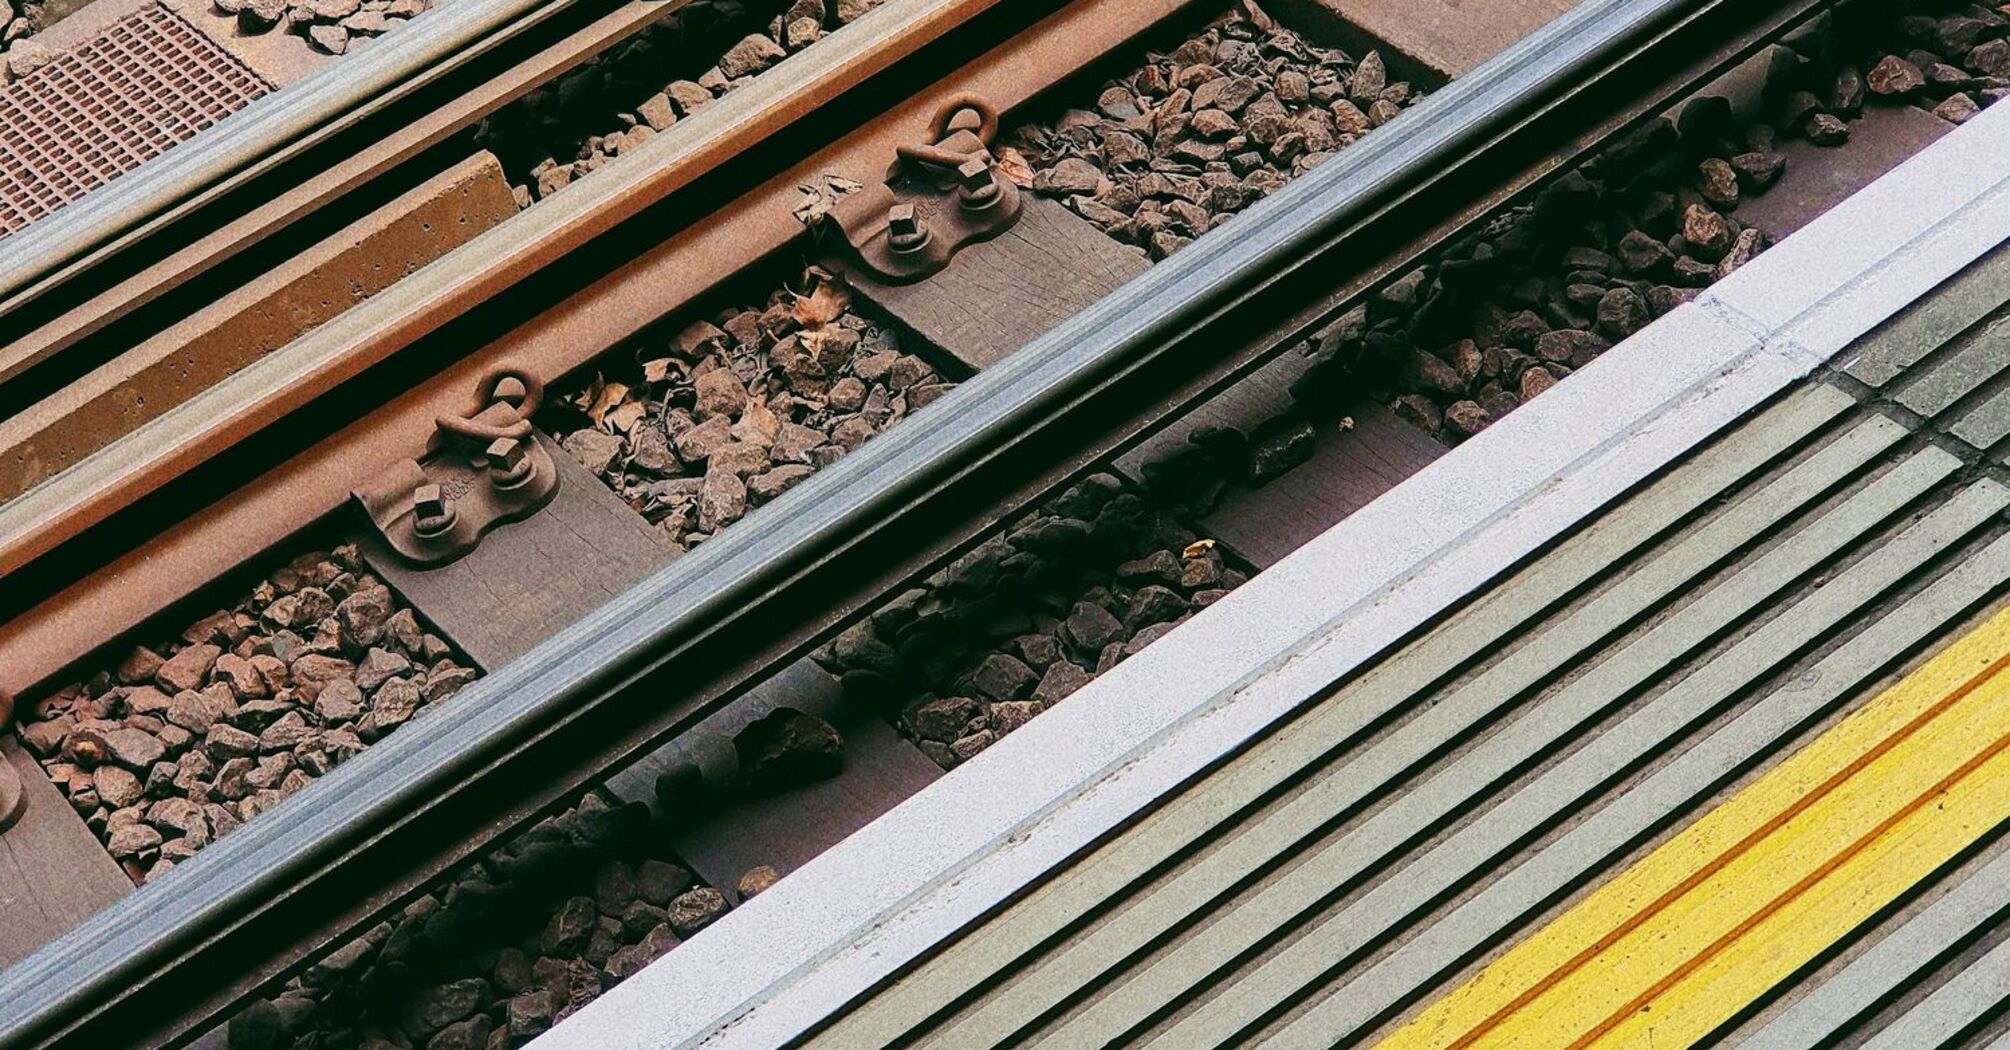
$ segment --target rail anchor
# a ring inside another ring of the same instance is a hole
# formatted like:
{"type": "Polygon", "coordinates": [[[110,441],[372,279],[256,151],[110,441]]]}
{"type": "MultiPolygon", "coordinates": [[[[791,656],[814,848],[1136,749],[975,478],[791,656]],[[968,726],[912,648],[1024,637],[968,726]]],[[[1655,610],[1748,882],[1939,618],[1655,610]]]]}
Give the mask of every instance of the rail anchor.
{"type": "Polygon", "coordinates": [[[526,518],[548,504],[558,492],[559,478],[548,442],[536,434],[529,420],[542,398],[542,385],[523,373],[503,372],[484,382],[487,405],[472,415],[440,415],[436,420],[437,432],[420,457],[400,462],[351,494],[373,521],[388,546],[410,565],[431,567],[449,563],[475,550],[484,534],[503,524],[526,518]]]}
{"type": "Polygon", "coordinates": [[[929,141],[900,147],[884,183],[846,196],[831,210],[831,217],[858,259],[880,279],[897,284],[915,283],[943,270],[960,249],[999,236],[1016,223],[1023,207],[1020,189],[1001,173],[990,149],[1000,127],[996,108],[975,94],[966,92],[950,97],[937,114],[929,141]]]}

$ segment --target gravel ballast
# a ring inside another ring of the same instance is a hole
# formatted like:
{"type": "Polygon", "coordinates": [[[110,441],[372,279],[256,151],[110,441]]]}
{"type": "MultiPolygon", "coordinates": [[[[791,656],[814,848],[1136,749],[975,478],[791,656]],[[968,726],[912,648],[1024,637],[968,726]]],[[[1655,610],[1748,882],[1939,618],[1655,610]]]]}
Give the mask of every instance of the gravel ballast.
{"type": "Polygon", "coordinates": [[[1915,3],[1904,17],[1860,3],[1786,42],[1803,63],[1776,76],[1767,89],[1765,118],[1734,126],[1727,109],[1693,108],[1683,133],[1660,121],[1552,183],[1530,204],[1504,214],[1433,263],[1403,276],[1323,336],[1315,352],[1348,368],[1351,384],[1382,388],[1393,411],[1450,444],[1469,437],[1754,258],[1772,243],[1775,232],[1744,225],[1735,216],[1741,202],[1770,191],[1787,173],[1783,143],[1799,137],[1819,147],[1841,147],[1869,108],[1915,106],[1957,123],[2010,92],[2010,15],[1964,3],[1915,3]]]}
{"type": "Polygon", "coordinates": [[[238,32],[249,37],[282,31],[302,37],[314,50],[338,56],[365,47],[372,40],[403,25],[407,21],[425,12],[437,0],[211,0],[216,11],[235,16],[238,32]]]}
{"type": "Polygon", "coordinates": [[[1023,126],[1005,137],[1029,167],[1031,188],[1056,199],[1112,236],[1161,260],[1401,113],[1422,96],[1417,87],[1392,79],[1379,52],[1359,55],[1318,47],[1279,25],[1250,0],[1243,0],[1196,35],[1167,52],[1149,52],[1136,70],[1104,84],[1091,107],[1068,109],[1052,120],[1023,126]]]}
{"type": "Polygon", "coordinates": [[[917,747],[944,768],[954,768],[1160,637],[1246,580],[1246,575],[1225,560],[1221,551],[1110,474],[1095,474],[884,605],[814,655],[818,663],[841,680],[849,699],[879,707],[917,747]]]}
{"type": "Polygon", "coordinates": [[[668,851],[645,806],[618,806],[590,793],[574,806],[495,846],[381,923],[345,941],[288,982],[282,992],[243,1011],[226,1026],[229,1050],[514,1050],[725,915],[734,899],[742,901],[777,881],[773,868],[754,867],[729,891],[706,885],[668,851]]]}
{"type": "Polygon", "coordinates": [[[549,197],[704,108],[783,60],[880,6],[885,0],[702,0],[682,8],[486,119],[477,140],[501,158],[522,208],[549,197]]]}
{"type": "Polygon", "coordinates": [[[903,351],[895,333],[854,311],[842,286],[814,271],[804,278],[803,292],[777,288],[760,305],[729,308],[671,324],[669,338],[649,337],[583,387],[561,395],[545,421],[566,451],[669,537],[679,550],[694,547],[951,389],[927,362],[903,351]]]}
{"type": "Polygon", "coordinates": [[[44,27],[45,14],[44,5],[37,0],[0,0],[0,85],[40,69],[55,57],[49,49],[30,39],[44,27]]]}
{"type": "Polygon", "coordinates": [[[57,689],[24,712],[19,737],[135,883],[159,877],[216,839],[268,810],[400,726],[443,702],[478,674],[371,572],[352,546],[296,556],[231,605],[194,621],[175,638],[133,648],[83,681],[57,689]]]}
{"type": "Polygon", "coordinates": [[[1312,359],[1292,390],[1292,408],[1246,432],[1202,431],[1189,446],[1146,468],[1158,494],[1193,514],[1205,514],[1232,480],[1259,486],[1306,459],[1316,428],[1349,426],[1347,414],[1365,398],[1379,400],[1404,420],[1451,446],[1472,436],[1599,357],[1603,352],[1742,266],[1770,246],[1774,233],[1739,221],[1739,205],[1773,190],[1787,173],[1786,142],[1799,137],[1823,150],[1846,144],[1869,108],[1912,106],[1957,123],[2003,97],[2010,82],[2010,18],[2002,10],[1950,3],[1920,3],[1901,16],[1861,3],[1786,41],[1801,59],[1768,85],[1762,119],[1737,124],[1726,107],[1705,101],[1684,117],[1684,131],[1660,121],[1552,181],[1526,204],[1506,210],[1426,264],[1393,280],[1308,343],[1287,351],[1312,359]]]}

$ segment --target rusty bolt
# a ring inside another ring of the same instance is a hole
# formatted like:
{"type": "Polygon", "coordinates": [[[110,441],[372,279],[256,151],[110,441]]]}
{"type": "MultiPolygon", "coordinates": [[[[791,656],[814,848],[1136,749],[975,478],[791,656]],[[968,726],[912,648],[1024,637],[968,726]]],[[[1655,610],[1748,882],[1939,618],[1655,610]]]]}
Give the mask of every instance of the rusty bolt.
{"type": "Polygon", "coordinates": [[[993,167],[983,159],[974,157],[959,166],[957,173],[960,189],[960,199],[965,207],[972,210],[983,210],[994,206],[1001,198],[1001,191],[993,167]]]}
{"type": "Polygon", "coordinates": [[[513,438],[504,437],[493,441],[484,452],[488,463],[492,482],[499,488],[512,488],[527,480],[533,468],[525,444],[513,438]]]}
{"type": "Polygon", "coordinates": [[[455,518],[455,511],[439,485],[428,483],[417,487],[414,491],[415,528],[421,535],[429,536],[437,535],[451,527],[455,518]]]}
{"type": "Polygon", "coordinates": [[[917,251],[927,244],[930,235],[912,203],[900,203],[891,207],[888,213],[889,235],[889,246],[895,252],[904,254],[917,251]]]}

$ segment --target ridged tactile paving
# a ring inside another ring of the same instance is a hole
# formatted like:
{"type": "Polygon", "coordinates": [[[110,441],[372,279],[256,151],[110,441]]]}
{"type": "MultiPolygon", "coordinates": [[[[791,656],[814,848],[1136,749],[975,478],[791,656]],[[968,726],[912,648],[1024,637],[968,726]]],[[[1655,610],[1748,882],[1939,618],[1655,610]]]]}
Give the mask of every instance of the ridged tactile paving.
{"type": "Polygon", "coordinates": [[[1842,375],[1875,388],[1879,395],[1980,451],[1991,451],[2010,437],[2010,300],[2010,252],[1998,251],[1954,279],[1942,293],[1919,302],[1845,358],[1842,375]]]}
{"type": "Polygon", "coordinates": [[[1916,673],[1794,755],[1426,1011],[1379,1047],[1392,1050],[1432,1047],[1693,1045],[2010,816],[2010,612],[1964,638],[1916,673]]]}
{"type": "Polygon", "coordinates": [[[0,90],[0,237],[19,230],[168,150],[271,91],[270,86],[174,12],[152,5],[112,24],[100,35],[0,90]]]}
{"type": "MultiPolygon", "coordinates": [[[[1884,987],[1950,1031],[2000,1006],[2010,961],[1999,916],[2010,912],[2010,886],[1978,880],[2010,815],[2010,679],[1995,662],[2009,657],[2010,485],[1970,447],[1920,430],[1987,424],[2008,356],[1993,347],[2010,265],[1997,258],[1865,340],[1855,368],[1801,387],[1602,515],[1411,644],[1302,712],[842,1016],[809,1041],[816,1047],[1232,1047],[1694,1045],[1755,1030],[1889,939],[1888,957],[1910,944],[1913,976],[1848,971],[1856,985],[1884,987]],[[1916,918],[1927,932],[1890,933],[1916,918]]],[[[1878,1046],[1940,1046],[1915,1025],[1878,1046]]]]}

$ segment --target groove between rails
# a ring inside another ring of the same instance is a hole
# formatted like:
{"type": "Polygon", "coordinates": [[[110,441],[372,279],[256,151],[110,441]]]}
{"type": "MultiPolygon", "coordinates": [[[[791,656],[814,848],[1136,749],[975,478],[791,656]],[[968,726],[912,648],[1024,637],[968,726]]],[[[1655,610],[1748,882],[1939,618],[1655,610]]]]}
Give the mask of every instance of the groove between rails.
{"type": "Polygon", "coordinates": [[[1672,1008],[1653,1015],[1701,1036],[2010,814],[2010,705],[2002,702],[2010,693],[2010,611],[1997,616],[1516,948],[1378,1046],[1378,1050],[1514,1045],[1538,1033],[1552,1046],[1575,1012],[1598,1007],[1606,1012],[1569,1046],[1592,1045],[1608,1033],[1622,1038],[1657,996],[1683,987],[1681,979],[1723,956],[1722,972],[1708,973],[1733,986],[1671,996],[1672,1008]],[[1811,860],[1815,867],[1773,897],[1757,902],[1731,932],[1693,949],[1679,933],[1694,938],[1703,923],[1683,931],[1678,920],[1708,915],[1708,886],[1777,858],[1811,860]],[[1876,887],[1809,918],[1815,939],[1775,929],[1796,915],[1790,905],[1836,893],[1824,878],[1838,872],[1876,887]],[[1873,826],[1850,836],[1850,847],[1827,857],[1806,858],[1853,816],[1849,803],[1886,787],[1906,788],[1893,803],[1868,809],[1873,826]],[[1677,930],[1632,958],[1617,950],[1623,941],[1666,927],[1677,930]],[[1891,856],[1907,839],[1885,834],[1903,826],[1920,840],[1909,858],[1891,856]],[[1967,824],[1924,808],[1943,792],[1947,811],[1974,818],[1967,824]],[[1622,983],[1646,970],[1648,980],[1622,983]],[[1551,997],[1567,1003],[1544,1010],[1551,997]]]}

